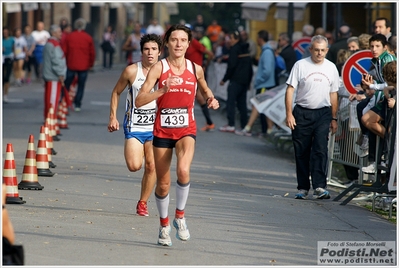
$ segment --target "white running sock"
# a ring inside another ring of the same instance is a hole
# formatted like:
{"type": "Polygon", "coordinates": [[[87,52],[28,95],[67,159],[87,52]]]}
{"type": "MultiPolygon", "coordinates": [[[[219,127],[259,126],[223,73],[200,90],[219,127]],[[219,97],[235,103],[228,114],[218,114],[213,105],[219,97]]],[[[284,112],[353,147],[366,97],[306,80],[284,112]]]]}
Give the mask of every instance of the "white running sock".
{"type": "Polygon", "coordinates": [[[188,183],[184,185],[180,184],[177,180],[176,191],[176,208],[179,210],[184,210],[188,197],[190,185],[190,183],[188,183]]]}
{"type": "Polygon", "coordinates": [[[155,199],[156,203],[160,218],[167,218],[168,216],[169,198],[169,193],[168,195],[164,197],[159,197],[156,193],[155,195],[155,199]]]}

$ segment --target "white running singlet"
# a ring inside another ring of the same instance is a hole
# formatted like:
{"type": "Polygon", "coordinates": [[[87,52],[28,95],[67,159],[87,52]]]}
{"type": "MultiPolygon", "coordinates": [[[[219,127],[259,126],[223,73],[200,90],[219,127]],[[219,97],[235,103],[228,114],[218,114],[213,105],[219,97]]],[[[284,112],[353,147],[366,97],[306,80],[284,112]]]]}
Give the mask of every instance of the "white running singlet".
{"type": "MultiPolygon", "coordinates": [[[[125,114],[124,119],[124,127],[127,128],[128,132],[152,132],[155,120],[156,104],[155,100],[147,104],[140,107],[139,108],[135,106],[135,100],[143,84],[147,77],[143,74],[142,62],[137,62],[138,67],[136,77],[134,81],[130,87],[127,93],[125,114]]],[[[154,92],[154,89],[150,90],[154,92]]]]}

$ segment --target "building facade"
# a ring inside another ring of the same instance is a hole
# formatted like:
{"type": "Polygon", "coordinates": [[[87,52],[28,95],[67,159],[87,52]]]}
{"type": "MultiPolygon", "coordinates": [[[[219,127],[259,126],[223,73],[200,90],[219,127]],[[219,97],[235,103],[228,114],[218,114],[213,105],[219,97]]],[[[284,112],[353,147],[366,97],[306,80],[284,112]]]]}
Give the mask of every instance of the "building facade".
{"type": "Polygon", "coordinates": [[[125,60],[121,50],[124,40],[124,32],[129,20],[139,21],[145,28],[152,18],[157,18],[161,26],[165,26],[169,20],[169,16],[178,13],[177,3],[149,3],[127,2],[120,3],[116,2],[87,2],[83,3],[75,2],[68,2],[60,3],[56,2],[36,3],[30,2],[28,3],[2,2],[2,24],[12,30],[16,28],[21,28],[28,24],[34,29],[37,21],[43,21],[45,25],[45,29],[49,29],[52,24],[59,24],[61,19],[65,19],[72,25],[75,20],[79,18],[84,18],[87,22],[86,31],[93,37],[96,48],[96,65],[102,58],[100,46],[104,31],[108,25],[112,25],[117,34],[117,47],[115,55],[115,63],[121,62],[125,60]]]}

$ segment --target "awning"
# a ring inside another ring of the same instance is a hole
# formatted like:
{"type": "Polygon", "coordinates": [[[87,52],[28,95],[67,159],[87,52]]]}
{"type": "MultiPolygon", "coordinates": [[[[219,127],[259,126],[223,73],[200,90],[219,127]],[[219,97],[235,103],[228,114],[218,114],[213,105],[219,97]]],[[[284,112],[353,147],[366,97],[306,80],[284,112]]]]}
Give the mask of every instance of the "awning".
{"type": "Polygon", "coordinates": [[[41,10],[50,10],[51,8],[51,3],[40,3],[40,6],[41,10]]]}
{"type": "MultiPolygon", "coordinates": [[[[294,17],[293,20],[296,21],[302,21],[304,17],[304,13],[307,3],[301,3],[293,2],[293,13],[294,17]]],[[[276,12],[274,16],[275,19],[280,19],[287,20],[288,18],[288,2],[284,2],[286,3],[277,3],[276,6],[276,12]]]]}
{"type": "Polygon", "coordinates": [[[21,4],[19,3],[5,3],[6,12],[8,13],[21,12],[21,4]]]}
{"type": "Polygon", "coordinates": [[[23,11],[25,12],[29,11],[36,10],[39,8],[38,3],[25,3],[21,4],[23,5],[23,11]]]}
{"type": "Polygon", "coordinates": [[[100,7],[105,5],[105,3],[103,2],[92,2],[91,1],[90,6],[96,7],[100,7]]]}
{"type": "Polygon", "coordinates": [[[179,11],[178,6],[176,2],[166,2],[165,4],[168,10],[169,15],[178,15],[179,13],[179,11]]]}
{"type": "Polygon", "coordinates": [[[122,6],[122,4],[121,3],[117,3],[111,2],[110,4],[109,2],[109,7],[112,8],[118,8],[122,6]]]}
{"type": "Polygon", "coordinates": [[[242,7],[242,12],[241,17],[242,19],[253,20],[266,21],[267,15],[267,14],[269,7],[272,3],[246,2],[248,3],[244,3],[240,6],[242,7]]]}

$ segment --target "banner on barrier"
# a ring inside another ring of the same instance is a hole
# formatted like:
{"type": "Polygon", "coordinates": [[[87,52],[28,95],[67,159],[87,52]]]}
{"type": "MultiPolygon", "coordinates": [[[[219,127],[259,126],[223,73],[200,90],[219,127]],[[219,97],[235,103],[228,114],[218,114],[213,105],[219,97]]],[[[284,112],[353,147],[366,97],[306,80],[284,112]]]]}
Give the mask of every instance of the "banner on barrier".
{"type": "MultiPolygon", "coordinates": [[[[291,133],[291,129],[286,126],[285,95],[287,85],[283,84],[269,90],[263,93],[257,95],[251,98],[251,102],[259,112],[264,114],[270,119],[277,125],[284,130],[289,133],[291,133]]],[[[295,92],[293,99],[295,100],[295,92]]]]}

